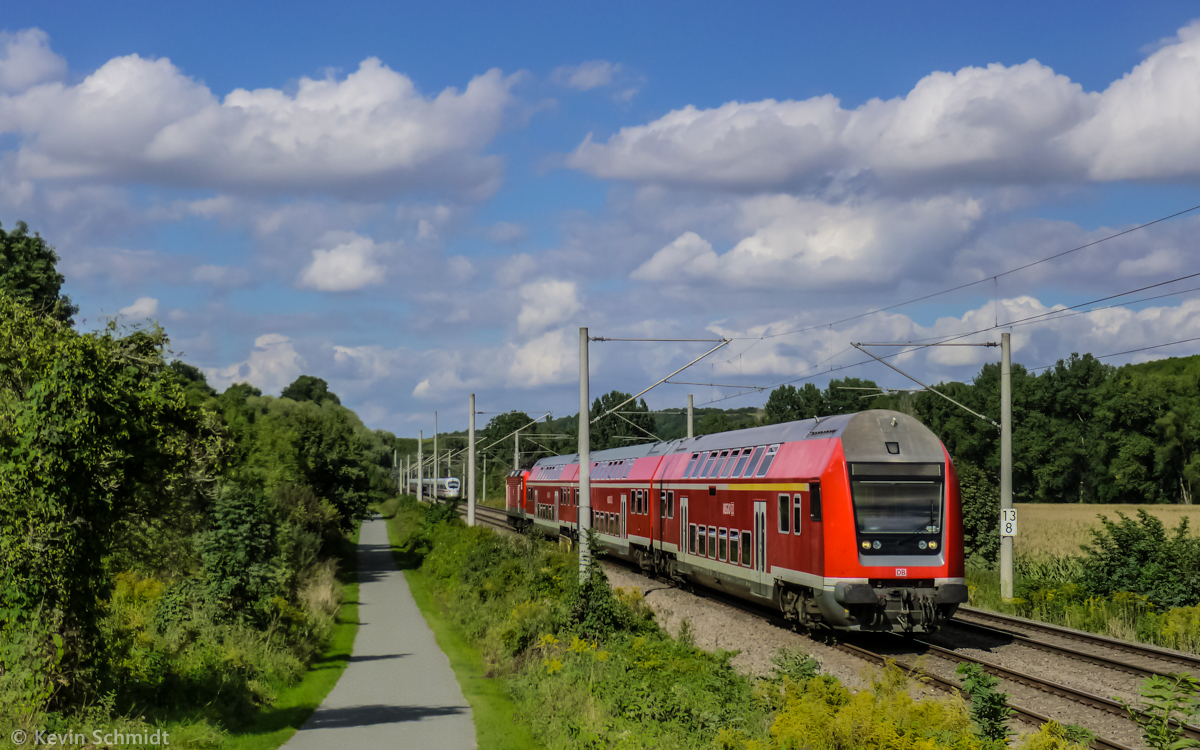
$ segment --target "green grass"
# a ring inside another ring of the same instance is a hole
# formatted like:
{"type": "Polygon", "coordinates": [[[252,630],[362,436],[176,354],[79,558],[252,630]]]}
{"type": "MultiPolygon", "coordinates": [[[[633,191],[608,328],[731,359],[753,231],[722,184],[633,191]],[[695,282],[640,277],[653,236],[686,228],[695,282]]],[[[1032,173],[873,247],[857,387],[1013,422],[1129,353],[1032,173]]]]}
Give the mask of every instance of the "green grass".
{"type": "Polygon", "coordinates": [[[327,648],[314,662],[302,680],[297,684],[282,691],[273,705],[263,709],[251,723],[239,732],[230,735],[222,745],[223,750],[274,750],[286,742],[320,705],[338,681],[349,662],[358,628],[358,593],[356,555],[359,532],[356,528],[354,535],[345,543],[342,566],[339,576],[343,585],[343,602],[327,648]]]}
{"type": "Polygon", "coordinates": [[[517,708],[498,680],[487,677],[482,655],[441,613],[430,581],[418,570],[414,569],[411,561],[399,548],[398,519],[392,514],[388,522],[388,536],[398,565],[404,572],[414,598],[439,645],[448,658],[464,696],[471,706],[478,747],[490,750],[539,750],[543,747],[536,742],[526,725],[516,723],[517,708]]]}

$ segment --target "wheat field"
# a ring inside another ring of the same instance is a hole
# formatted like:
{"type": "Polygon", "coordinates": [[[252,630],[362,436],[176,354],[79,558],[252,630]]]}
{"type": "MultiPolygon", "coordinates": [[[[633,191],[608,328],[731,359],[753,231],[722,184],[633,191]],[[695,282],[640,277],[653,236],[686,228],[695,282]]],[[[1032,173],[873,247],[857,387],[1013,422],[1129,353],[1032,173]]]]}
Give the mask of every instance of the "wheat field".
{"type": "Polygon", "coordinates": [[[1014,542],[1014,554],[1036,557],[1046,556],[1081,555],[1080,545],[1092,542],[1090,530],[1101,526],[1097,516],[1102,515],[1118,522],[1117,512],[1136,519],[1138,509],[1144,509],[1161,519],[1169,532],[1174,530],[1182,517],[1189,516],[1191,520],[1191,532],[1194,536],[1200,523],[1200,510],[1197,506],[1175,505],[1024,504],[1014,504],[1018,517],[1018,532],[1014,542]]]}

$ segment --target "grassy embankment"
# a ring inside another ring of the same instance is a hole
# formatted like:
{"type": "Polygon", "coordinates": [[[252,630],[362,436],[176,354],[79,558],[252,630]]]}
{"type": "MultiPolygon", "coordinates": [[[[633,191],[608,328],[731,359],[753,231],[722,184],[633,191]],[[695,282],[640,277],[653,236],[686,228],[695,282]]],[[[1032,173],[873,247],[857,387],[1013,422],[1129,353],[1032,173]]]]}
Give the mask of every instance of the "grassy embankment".
{"type": "MultiPolygon", "coordinates": [[[[468,529],[457,519],[438,518],[441,512],[405,499],[398,503],[391,521],[392,545],[427,619],[452,662],[476,714],[479,747],[593,748],[670,748],[674,750],[768,750],[803,747],[816,750],[868,746],[886,750],[982,749],[992,746],[973,731],[971,717],[962,701],[914,701],[908,694],[908,679],[895,668],[876,673],[869,690],[852,693],[834,678],[816,674],[816,663],[802,654],[780,654],[772,677],[751,679],[730,668],[731,652],[706,652],[694,647],[685,628],[677,640],[659,628],[638,593],[611,589],[597,567],[582,585],[578,580],[576,555],[548,541],[499,535],[485,528],[468,529]]],[[[1019,743],[1023,750],[1069,747],[1063,727],[1049,726],[1019,743]]]]}
{"type": "Polygon", "coordinates": [[[229,736],[221,746],[223,750],[273,750],[283,745],[304,723],[320,705],[339,680],[350,660],[358,628],[357,544],[362,523],[344,545],[338,577],[342,587],[342,603],[327,645],[298,683],[280,692],[274,704],[264,709],[242,730],[229,736]]]}
{"type": "Polygon", "coordinates": [[[1194,576],[1178,570],[1178,560],[1167,560],[1172,549],[1187,555],[1197,539],[1195,527],[1189,529],[1182,544],[1176,541],[1179,524],[1184,518],[1196,516],[1194,506],[1055,504],[1018,504],[1018,534],[1014,543],[1014,600],[1005,603],[1000,596],[998,571],[968,568],[967,575],[972,605],[1115,637],[1200,653],[1200,605],[1196,604],[1194,576]],[[1102,560],[1080,548],[1084,545],[1095,546],[1094,530],[1103,532],[1108,544],[1100,546],[1102,560]],[[1097,579],[1105,576],[1121,581],[1112,591],[1096,595],[1097,579]],[[1157,534],[1138,517],[1139,509],[1162,523],[1162,533],[1157,534]],[[1099,515],[1118,525],[1107,528],[1099,515]],[[1120,521],[1120,513],[1131,521],[1120,521]]]}

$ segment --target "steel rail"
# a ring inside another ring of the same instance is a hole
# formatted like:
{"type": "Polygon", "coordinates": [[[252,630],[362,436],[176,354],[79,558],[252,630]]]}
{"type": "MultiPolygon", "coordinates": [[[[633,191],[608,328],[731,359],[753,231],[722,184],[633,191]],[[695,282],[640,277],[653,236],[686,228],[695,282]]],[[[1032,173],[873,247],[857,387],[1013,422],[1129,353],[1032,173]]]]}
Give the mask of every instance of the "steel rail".
{"type": "MultiPolygon", "coordinates": [[[[885,666],[889,661],[920,681],[931,683],[943,691],[956,693],[969,700],[969,696],[964,694],[960,685],[952,681],[911,665],[901,660],[879,654],[852,644],[837,643],[833,647],[844,652],[849,653],[870,662],[885,666]]],[[[1051,720],[1049,717],[1021,706],[1009,703],[1009,708],[1024,721],[1040,726],[1051,720]]],[[[1095,750],[1133,750],[1122,743],[1096,736],[1089,745],[1095,750]]]]}
{"type": "Polygon", "coordinates": [[[1045,652],[1069,657],[1076,660],[1089,662],[1142,677],[1156,676],[1169,677],[1170,672],[1146,668],[1096,654],[1092,654],[1067,647],[1038,641],[1021,634],[985,625],[953,618],[948,625],[965,630],[972,630],[997,637],[1010,639],[1015,643],[1045,652]]]}
{"type": "MultiPolygon", "coordinates": [[[[1044,692],[1097,708],[1108,713],[1128,718],[1128,710],[1116,701],[1052,681],[1007,668],[993,662],[961,654],[927,642],[918,637],[911,640],[924,646],[932,653],[944,659],[958,663],[976,663],[995,676],[1044,692]]],[[[1179,726],[1184,736],[1193,739],[1200,740],[1200,727],[1172,722],[1172,726],[1179,726]]]]}
{"type": "MultiPolygon", "coordinates": [[[[1064,627],[1018,617],[967,607],[959,607],[958,614],[974,618],[985,619],[1011,626],[1039,631],[1094,645],[1107,647],[1133,654],[1163,661],[1176,662],[1200,671],[1200,657],[1144,644],[1139,644],[1064,627]]],[[[957,617],[953,622],[968,622],[957,617]]]]}

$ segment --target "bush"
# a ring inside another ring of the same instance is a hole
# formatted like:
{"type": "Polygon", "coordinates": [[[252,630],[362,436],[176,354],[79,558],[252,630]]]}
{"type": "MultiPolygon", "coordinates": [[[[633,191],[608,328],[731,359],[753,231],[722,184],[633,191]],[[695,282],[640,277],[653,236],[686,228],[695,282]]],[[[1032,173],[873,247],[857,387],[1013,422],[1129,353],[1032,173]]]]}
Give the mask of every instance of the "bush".
{"type": "Polygon", "coordinates": [[[1119,513],[1119,523],[1100,516],[1102,528],[1093,530],[1093,542],[1087,548],[1079,583],[1088,594],[1109,597],[1118,592],[1134,592],[1145,596],[1156,607],[1163,610],[1200,604],[1200,539],[1188,536],[1188,518],[1183,518],[1172,536],[1168,537],[1163,522],[1140,508],[1137,521],[1119,513]]]}
{"type": "Polygon", "coordinates": [[[994,564],[998,558],[1000,546],[999,526],[1000,506],[999,489],[983,470],[968,462],[955,462],[955,469],[959,478],[965,552],[968,559],[975,556],[988,564],[994,564]]]}

